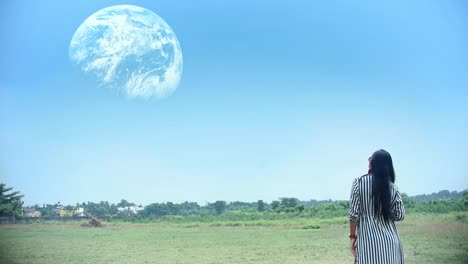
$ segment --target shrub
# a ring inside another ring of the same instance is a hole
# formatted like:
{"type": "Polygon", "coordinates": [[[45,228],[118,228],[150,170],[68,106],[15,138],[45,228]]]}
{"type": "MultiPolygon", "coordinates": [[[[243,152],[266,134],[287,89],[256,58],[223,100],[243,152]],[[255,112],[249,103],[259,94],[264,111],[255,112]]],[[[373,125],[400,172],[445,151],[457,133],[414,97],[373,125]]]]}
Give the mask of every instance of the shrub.
{"type": "Polygon", "coordinates": [[[461,222],[466,223],[468,219],[467,220],[466,214],[456,214],[455,217],[456,221],[460,221],[461,222]]]}

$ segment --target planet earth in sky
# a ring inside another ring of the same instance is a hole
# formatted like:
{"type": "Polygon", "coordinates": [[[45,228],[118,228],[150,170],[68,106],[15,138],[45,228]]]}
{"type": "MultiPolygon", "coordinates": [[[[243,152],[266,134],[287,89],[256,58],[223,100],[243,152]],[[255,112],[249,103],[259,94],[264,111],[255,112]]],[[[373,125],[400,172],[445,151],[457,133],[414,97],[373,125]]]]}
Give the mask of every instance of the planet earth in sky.
{"type": "Polygon", "coordinates": [[[183,66],[182,51],[175,33],[164,20],[154,13],[144,8],[131,5],[116,5],[99,10],[86,19],[78,28],[72,38],[69,48],[69,58],[75,64],[87,75],[96,80],[99,86],[113,89],[130,97],[140,97],[147,98],[151,97],[164,98],[172,94],[178,87],[181,77],[183,66]]]}

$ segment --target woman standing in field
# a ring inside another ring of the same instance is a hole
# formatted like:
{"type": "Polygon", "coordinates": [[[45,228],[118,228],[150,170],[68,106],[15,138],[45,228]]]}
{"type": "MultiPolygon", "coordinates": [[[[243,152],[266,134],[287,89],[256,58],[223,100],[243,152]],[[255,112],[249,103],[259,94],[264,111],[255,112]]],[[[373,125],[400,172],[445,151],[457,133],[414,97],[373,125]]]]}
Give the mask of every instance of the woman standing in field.
{"type": "Polygon", "coordinates": [[[394,184],[395,180],[395,175],[391,156],[386,150],[378,150],[369,159],[369,173],[357,178],[353,181],[349,205],[350,235],[349,233],[351,251],[355,258],[355,263],[360,264],[404,264],[404,259],[403,250],[394,221],[404,220],[404,207],[400,193],[394,184]]]}

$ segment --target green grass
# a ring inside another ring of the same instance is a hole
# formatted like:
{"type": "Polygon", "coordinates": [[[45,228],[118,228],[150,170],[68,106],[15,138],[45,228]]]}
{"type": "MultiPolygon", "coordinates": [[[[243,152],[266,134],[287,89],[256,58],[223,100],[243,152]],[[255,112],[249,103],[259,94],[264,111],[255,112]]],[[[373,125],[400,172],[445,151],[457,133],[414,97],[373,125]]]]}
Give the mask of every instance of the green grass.
{"type": "MultiPolygon", "coordinates": [[[[82,228],[75,222],[67,223],[0,225],[0,263],[45,263],[49,264],[60,263],[184,263],[222,264],[237,263],[353,263],[348,247],[348,227],[345,223],[346,218],[333,218],[331,219],[304,219],[218,222],[162,223],[135,224],[129,223],[105,223],[105,228],[82,228]]],[[[398,225],[405,252],[407,263],[465,263],[468,258],[468,224],[455,214],[432,215],[410,214],[406,220],[398,225]]]]}

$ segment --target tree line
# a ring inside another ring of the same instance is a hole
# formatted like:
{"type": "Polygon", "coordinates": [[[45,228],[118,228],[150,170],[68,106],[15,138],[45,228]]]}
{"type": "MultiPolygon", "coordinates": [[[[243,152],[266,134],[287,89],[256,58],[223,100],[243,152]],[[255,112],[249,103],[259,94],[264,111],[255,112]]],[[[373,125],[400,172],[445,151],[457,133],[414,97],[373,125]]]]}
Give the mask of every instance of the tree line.
{"type": "MultiPolygon", "coordinates": [[[[262,200],[254,202],[243,202],[239,201],[229,202],[220,200],[202,205],[195,202],[186,201],[182,203],[165,202],[161,203],[153,203],[143,206],[123,199],[118,203],[111,203],[107,201],[78,203],[74,205],[61,205],[60,202],[53,204],[36,205],[28,208],[40,212],[42,217],[59,217],[59,210],[75,210],[82,207],[81,214],[101,218],[156,217],[156,218],[172,216],[214,216],[232,212],[243,212],[251,214],[287,214],[306,217],[321,216],[346,216],[348,207],[348,201],[318,200],[303,201],[292,197],[283,197],[269,203],[262,200]]],[[[444,190],[428,195],[409,196],[402,194],[405,206],[408,212],[430,212],[439,213],[455,211],[468,211],[468,189],[461,192],[444,190]]],[[[22,216],[23,203],[21,200],[23,195],[4,184],[0,184],[0,215],[14,215],[18,218],[22,216]]]]}

